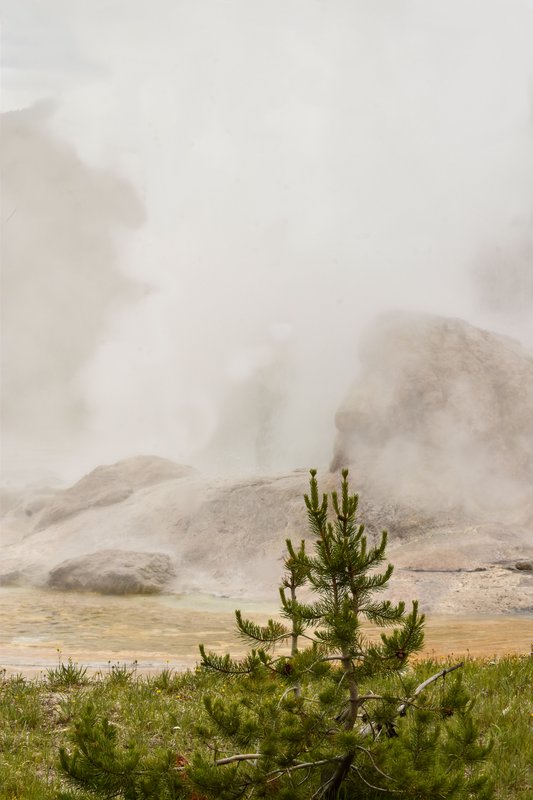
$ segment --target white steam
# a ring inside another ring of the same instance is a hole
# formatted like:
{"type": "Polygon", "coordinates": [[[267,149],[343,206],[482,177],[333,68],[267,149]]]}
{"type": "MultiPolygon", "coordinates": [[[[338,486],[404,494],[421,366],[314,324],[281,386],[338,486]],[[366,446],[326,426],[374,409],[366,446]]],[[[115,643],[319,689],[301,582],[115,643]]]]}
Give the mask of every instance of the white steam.
{"type": "Polygon", "coordinates": [[[47,120],[53,111],[44,106],[3,115],[1,160],[2,174],[2,376],[1,387],[2,413],[2,469],[33,470],[55,467],[54,461],[69,462],[79,446],[89,412],[86,395],[78,380],[79,370],[105,341],[107,321],[137,293],[133,284],[118,268],[116,230],[136,228],[143,222],[143,210],[128,183],[106,172],[87,168],[70,148],[47,131],[47,120]]]}
{"type": "Polygon", "coordinates": [[[456,316],[533,341],[531,296],[516,287],[530,280],[531,258],[506,270],[505,303],[494,306],[494,286],[501,282],[485,254],[504,248],[511,258],[532,235],[532,160],[533,5],[525,0],[381,0],[268,0],[214,0],[48,1],[4,0],[4,103],[7,110],[25,107],[48,97],[57,103],[46,134],[36,111],[26,112],[32,142],[18,141],[23,158],[7,161],[19,192],[16,216],[5,199],[1,219],[6,233],[20,224],[19,244],[3,254],[10,283],[10,310],[5,318],[7,375],[4,428],[12,445],[5,451],[5,471],[13,467],[15,451],[30,462],[39,449],[48,467],[73,477],[95,464],[146,451],[227,471],[303,466],[330,461],[334,432],[334,413],[355,375],[358,332],[377,312],[397,307],[456,316]],[[40,135],[55,155],[84,175],[80,196],[92,198],[77,209],[66,202],[60,173],[38,168],[47,152],[35,150],[36,179],[23,164],[40,135]],[[146,210],[145,226],[125,235],[124,228],[140,222],[142,204],[146,210]],[[103,254],[94,243],[98,235],[107,247],[103,254]],[[44,350],[37,358],[28,339],[44,350]],[[87,248],[86,229],[96,237],[87,248]],[[520,315],[512,298],[521,296],[520,315]]]}

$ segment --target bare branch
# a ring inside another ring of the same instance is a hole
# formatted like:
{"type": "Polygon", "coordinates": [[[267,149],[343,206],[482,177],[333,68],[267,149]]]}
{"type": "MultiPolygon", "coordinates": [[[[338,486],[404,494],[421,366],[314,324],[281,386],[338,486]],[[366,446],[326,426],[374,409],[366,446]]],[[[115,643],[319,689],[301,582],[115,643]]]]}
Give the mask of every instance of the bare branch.
{"type": "Polygon", "coordinates": [[[286,689],[281,696],[277,704],[277,708],[279,708],[282,702],[285,698],[287,696],[292,692],[294,691],[298,697],[299,695],[300,697],[301,690],[299,686],[300,685],[295,685],[286,689]]]}
{"type": "MultiPolygon", "coordinates": [[[[417,687],[412,695],[408,700],[404,700],[397,709],[397,715],[404,716],[408,706],[413,705],[415,698],[430,685],[442,677],[464,666],[464,662],[461,662],[451,667],[444,669],[427,679],[417,687]]],[[[361,729],[361,734],[365,736],[372,733],[375,739],[377,737],[370,722],[361,729]]]]}
{"type": "Polygon", "coordinates": [[[355,749],[359,750],[368,756],[375,770],[384,777],[389,780],[394,780],[393,778],[382,771],[377,765],[372,754],[368,749],[358,745],[355,749]]]}
{"type": "Polygon", "coordinates": [[[367,694],[369,695],[365,695],[359,696],[358,701],[360,703],[362,703],[368,700],[383,700],[387,699],[382,696],[374,694],[367,694]]]}
{"type": "Polygon", "coordinates": [[[261,753],[255,753],[253,754],[239,754],[229,757],[215,761],[215,764],[218,766],[235,762],[251,760],[256,760],[263,757],[261,753]]]}
{"type": "Polygon", "coordinates": [[[284,773],[288,774],[300,769],[305,769],[303,768],[311,769],[315,767],[342,761],[343,757],[339,756],[326,759],[324,759],[312,762],[299,762],[291,766],[277,769],[267,773],[267,777],[272,781],[278,776],[284,773]]]}
{"type": "Polygon", "coordinates": [[[461,662],[451,667],[444,669],[427,679],[416,688],[410,700],[401,704],[398,710],[398,714],[402,716],[405,714],[405,710],[408,704],[412,702],[421,692],[431,684],[440,678],[464,666],[464,662],[461,662]]]}
{"type": "Polygon", "coordinates": [[[311,770],[309,769],[300,782],[297,783],[297,786],[300,786],[304,784],[309,778],[311,774],[311,770]]]}
{"type": "Polygon", "coordinates": [[[395,790],[388,787],[384,788],[376,786],[368,782],[363,776],[359,770],[355,765],[351,765],[351,770],[355,771],[360,779],[365,783],[368,787],[381,792],[391,793],[404,794],[404,792],[399,790],[395,790]]]}
{"type": "MultiPolygon", "coordinates": [[[[329,661],[341,661],[345,660],[345,656],[339,655],[334,655],[330,656],[325,656],[318,659],[316,663],[324,662],[329,661]]],[[[365,655],[362,653],[355,653],[350,656],[350,660],[351,659],[365,660],[365,655]]]]}

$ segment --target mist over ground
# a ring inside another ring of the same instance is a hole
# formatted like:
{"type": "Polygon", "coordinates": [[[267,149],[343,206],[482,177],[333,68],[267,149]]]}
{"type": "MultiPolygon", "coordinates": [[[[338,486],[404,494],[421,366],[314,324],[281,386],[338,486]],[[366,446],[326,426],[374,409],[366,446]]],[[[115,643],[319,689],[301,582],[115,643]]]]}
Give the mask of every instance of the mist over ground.
{"type": "Polygon", "coordinates": [[[3,291],[2,478],[8,482],[50,474],[70,482],[96,465],[147,452],[228,474],[328,465],[335,433],[334,415],[358,372],[358,338],[375,315],[396,308],[462,318],[533,346],[533,4],[525,0],[365,2],[278,0],[83,2],[79,0],[3,0],[2,241],[3,291]]]}

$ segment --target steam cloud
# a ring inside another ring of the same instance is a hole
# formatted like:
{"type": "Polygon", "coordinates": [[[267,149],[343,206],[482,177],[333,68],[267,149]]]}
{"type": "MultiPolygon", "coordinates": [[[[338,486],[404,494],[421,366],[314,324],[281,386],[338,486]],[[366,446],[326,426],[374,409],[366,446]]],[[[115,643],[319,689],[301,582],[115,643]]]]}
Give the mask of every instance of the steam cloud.
{"type": "Polygon", "coordinates": [[[526,340],[533,343],[533,237],[531,230],[519,230],[510,245],[504,243],[483,252],[473,270],[473,276],[480,303],[497,317],[514,320],[514,325],[526,340]]]}
{"type": "Polygon", "coordinates": [[[533,6],[524,0],[367,2],[276,0],[270,2],[137,0],[129,4],[126,24],[123,3],[78,4],[49,0],[45,16],[36,1],[7,0],[5,107],[13,110],[52,96],[57,108],[49,118],[39,107],[6,116],[2,152],[6,172],[2,219],[4,235],[4,469],[37,461],[73,478],[95,464],[146,451],[231,472],[329,463],[334,435],[334,413],[357,372],[357,339],[374,314],[395,307],[462,317],[533,344],[531,270],[533,160],[531,103],[533,6]]]}
{"type": "Polygon", "coordinates": [[[2,330],[2,398],[3,457],[8,464],[21,468],[34,461],[33,467],[40,466],[41,452],[55,452],[64,461],[77,446],[80,433],[84,428],[88,411],[82,388],[76,381],[80,367],[104,340],[107,320],[133,293],[133,283],[118,270],[115,240],[115,227],[137,227],[143,220],[143,211],[135,194],[128,184],[105,172],[87,169],[71,149],[48,132],[45,125],[51,109],[37,106],[29,110],[4,114],[2,121],[3,253],[2,330]]]}

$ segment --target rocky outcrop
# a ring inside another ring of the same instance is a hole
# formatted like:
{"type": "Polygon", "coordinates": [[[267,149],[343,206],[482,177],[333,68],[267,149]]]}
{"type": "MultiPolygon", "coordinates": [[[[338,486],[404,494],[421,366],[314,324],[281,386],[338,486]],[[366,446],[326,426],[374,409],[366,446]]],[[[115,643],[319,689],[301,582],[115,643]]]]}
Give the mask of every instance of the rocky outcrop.
{"type": "Polygon", "coordinates": [[[41,530],[59,521],[92,507],[112,505],[123,501],[138,489],[164,482],[189,476],[195,472],[191,467],[180,465],[163,458],[148,456],[138,456],[121,461],[114,465],[98,467],[68,489],[56,493],[37,513],[34,524],[35,530],[41,530]]]}
{"type": "Polygon", "coordinates": [[[14,509],[3,519],[6,526],[17,524],[17,537],[0,540],[0,562],[6,574],[16,571],[32,583],[47,584],[49,574],[62,562],[106,550],[160,553],[170,556],[179,568],[174,584],[177,591],[203,591],[235,595],[260,593],[277,581],[281,570],[285,538],[289,536],[301,537],[306,531],[306,519],[301,496],[307,490],[308,480],[305,470],[284,476],[264,477],[235,481],[209,480],[190,469],[149,457],[143,457],[96,470],[70,489],[58,492],[46,502],[37,525],[21,508],[14,509]],[[108,502],[110,495],[105,492],[105,475],[115,487],[119,478],[125,484],[124,475],[129,473],[129,494],[116,502],[108,502]],[[44,526],[45,512],[50,522],[44,526]]]}
{"type": "MultiPolygon", "coordinates": [[[[531,564],[533,533],[533,358],[516,343],[455,320],[394,314],[371,329],[362,352],[362,366],[356,382],[338,414],[334,466],[349,464],[351,487],[360,493],[360,518],[371,541],[385,528],[389,533],[388,558],[396,566],[389,595],[401,599],[420,598],[424,610],[447,613],[526,611],[533,607],[533,572],[517,564],[531,564]]],[[[112,592],[169,590],[186,593],[198,592],[261,599],[271,598],[282,573],[286,539],[310,538],[303,495],[308,489],[307,471],[237,480],[212,480],[190,469],[163,459],[145,456],[98,468],[67,490],[34,492],[17,502],[9,498],[0,541],[0,582],[112,592]]],[[[320,489],[327,492],[338,486],[338,476],[323,469],[319,471],[320,489]]]]}
{"type": "Polygon", "coordinates": [[[13,570],[5,572],[0,572],[0,587],[7,586],[15,586],[19,585],[24,582],[24,577],[22,573],[18,570],[13,570]]]}
{"type": "MultiPolygon", "coordinates": [[[[19,544],[3,547],[0,560],[5,585],[35,584],[71,590],[117,593],[147,591],[197,592],[274,601],[282,572],[286,538],[307,538],[311,548],[303,496],[308,487],[307,471],[298,471],[286,475],[235,481],[210,481],[198,474],[137,489],[123,502],[89,508],[37,532],[29,530],[19,544]]],[[[395,566],[390,594],[397,599],[419,598],[423,609],[448,613],[497,613],[527,609],[533,605],[533,583],[530,572],[507,567],[531,559],[531,528],[510,523],[472,524],[449,515],[434,516],[370,491],[361,491],[360,518],[371,541],[385,528],[389,531],[388,557],[395,566]]],[[[320,488],[327,492],[338,484],[338,476],[319,472],[320,488]]]]}
{"type": "Polygon", "coordinates": [[[431,509],[433,513],[456,512],[475,518],[487,514],[518,515],[522,521],[533,517],[533,355],[513,340],[476,328],[461,320],[403,313],[395,313],[378,319],[368,333],[361,346],[359,375],[336,415],[337,434],[332,469],[350,464],[361,481],[379,490],[383,496],[398,499],[419,509],[431,509]]]}
{"type": "Polygon", "coordinates": [[[101,550],[101,551],[62,562],[50,572],[48,583],[49,588],[65,590],[88,591],[117,595],[134,594],[150,594],[157,593],[168,587],[175,576],[174,566],[169,556],[161,553],[148,553],[117,550],[101,550]]]}

